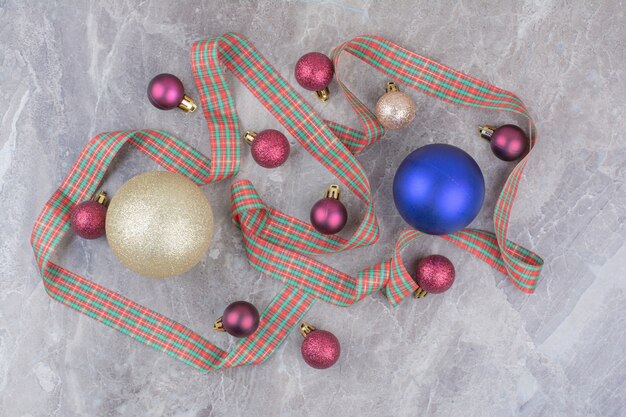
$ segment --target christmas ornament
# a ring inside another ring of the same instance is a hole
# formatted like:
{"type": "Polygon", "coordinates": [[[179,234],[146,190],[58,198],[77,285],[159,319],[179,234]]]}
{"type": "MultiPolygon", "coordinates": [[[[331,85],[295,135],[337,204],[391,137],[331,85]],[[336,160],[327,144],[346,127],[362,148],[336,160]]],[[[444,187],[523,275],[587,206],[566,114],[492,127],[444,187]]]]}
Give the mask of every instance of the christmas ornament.
{"type": "Polygon", "coordinates": [[[376,116],[380,122],[386,129],[395,130],[404,128],[413,120],[416,114],[416,105],[412,98],[408,95],[399,91],[398,86],[393,82],[388,82],[386,86],[386,93],[380,97],[376,105],[376,116]]]}
{"type": "Polygon", "coordinates": [[[424,233],[437,235],[450,234],[467,226],[477,215],[482,205],[485,192],[484,178],[478,165],[471,156],[459,148],[445,144],[430,144],[417,149],[407,156],[400,165],[395,175],[393,185],[394,202],[403,219],[416,229],[424,233]]]}
{"type": "Polygon", "coordinates": [[[240,338],[249,336],[257,330],[260,320],[260,316],[258,311],[255,306],[248,302],[244,301],[238,301],[230,304],[224,311],[222,317],[215,321],[213,329],[219,331],[225,331],[232,336],[240,338]]]}
{"type": "Polygon", "coordinates": [[[301,348],[301,353],[304,360],[309,366],[318,369],[325,369],[330,367],[336,363],[339,358],[341,350],[339,340],[330,332],[323,330],[319,330],[309,323],[302,323],[299,330],[304,338],[301,348]]]}
{"type": "Polygon", "coordinates": [[[107,202],[106,192],[102,191],[95,196],[93,200],[82,202],[72,209],[70,223],[71,227],[78,236],[87,239],[95,239],[100,237],[105,234],[105,222],[107,210],[106,206],[107,202]]]}
{"type": "Polygon", "coordinates": [[[335,234],[342,230],[346,223],[348,216],[346,208],[339,200],[341,194],[340,189],[337,185],[331,185],[325,193],[324,198],[316,202],[313,206],[310,213],[310,219],[311,223],[316,230],[321,233],[330,235],[335,234]]]}
{"type": "Polygon", "coordinates": [[[163,73],[154,77],[150,82],[147,91],[149,101],[157,108],[163,110],[169,110],[178,107],[186,112],[193,112],[198,108],[193,100],[185,94],[183,85],[179,78],[172,74],[163,73]]]}
{"type": "Polygon", "coordinates": [[[297,62],[295,68],[295,77],[298,83],[305,89],[316,92],[318,97],[322,101],[326,101],[329,97],[329,92],[328,87],[334,74],[334,67],[332,61],[324,54],[317,52],[311,52],[302,56],[297,62]]]}
{"type": "Polygon", "coordinates": [[[451,261],[447,258],[441,255],[430,255],[420,260],[417,266],[417,272],[414,280],[420,286],[413,295],[417,298],[422,298],[429,292],[435,294],[441,293],[449,289],[452,285],[455,279],[455,268],[451,261]]]}
{"type": "Polygon", "coordinates": [[[182,175],[165,171],[155,171],[138,175],[123,184],[112,199],[108,209],[106,221],[106,232],[109,245],[119,261],[129,269],[141,275],[156,278],[164,278],[182,274],[190,269],[200,261],[209,247],[213,233],[213,217],[211,207],[207,199],[197,186],[182,175]]]}
{"type": "Polygon", "coordinates": [[[527,151],[529,146],[529,141],[527,135],[522,129],[515,125],[507,124],[497,128],[493,126],[479,126],[479,132],[482,137],[490,142],[491,149],[495,156],[504,161],[513,161],[518,159],[524,155],[527,151]]]}
{"type": "Polygon", "coordinates": [[[287,159],[290,153],[290,145],[285,135],[278,131],[273,129],[266,129],[257,134],[255,131],[247,131],[243,139],[251,146],[251,153],[254,160],[261,166],[265,168],[275,168],[283,164],[287,159]]]}

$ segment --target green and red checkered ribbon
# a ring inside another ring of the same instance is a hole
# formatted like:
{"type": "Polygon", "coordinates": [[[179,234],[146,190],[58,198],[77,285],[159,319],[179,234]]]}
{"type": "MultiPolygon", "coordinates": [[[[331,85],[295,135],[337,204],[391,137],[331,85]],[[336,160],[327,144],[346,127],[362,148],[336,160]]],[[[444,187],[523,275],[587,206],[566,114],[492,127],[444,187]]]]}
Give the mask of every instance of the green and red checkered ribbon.
{"type": "MultiPolygon", "coordinates": [[[[383,136],[383,129],[369,109],[342,83],[339,76],[340,60],[344,52],[351,54],[402,84],[453,104],[515,113],[528,119],[532,146],[536,140],[532,121],[521,100],[513,94],[463,74],[374,36],[360,36],[336,48],[332,54],[340,87],[363,124],[362,132],[321,118],[313,109],[242,35],[229,33],[193,44],[191,59],[195,80],[208,126],[211,151],[210,160],[192,147],[162,131],[148,130],[101,133],[90,140],[62,184],[48,201],[34,226],[31,241],[46,290],[51,297],[146,344],[204,371],[260,363],[270,355],[317,298],[341,306],[347,306],[380,289],[394,306],[417,288],[400,257],[401,250],[423,234],[414,230],[402,230],[390,258],[352,276],[325,265],[313,256],[374,244],[379,236],[368,178],[355,155],[383,136]],[[356,195],[365,206],[365,213],[355,233],[349,238],[322,235],[306,223],[266,205],[248,180],[233,183],[231,196],[234,222],[241,230],[249,262],[256,269],[286,284],[262,314],[260,327],[252,336],[240,340],[232,351],[226,352],[186,327],[52,262],[50,257],[68,229],[71,208],[94,194],[111,162],[124,144],[129,143],[167,169],[184,175],[199,185],[231,177],[238,172],[241,140],[236,108],[223,70],[231,71],[260,101],[298,142],[356,195]]],[[[470,228],[442,237],[474,255],[508,276],[516,287],[527,293],[534,291],[542,265],[541,257],[507,239],[507,230],[512,206],[528,155],[514,167],[499,197],[494,212],[495,233],[470,228]]]]}

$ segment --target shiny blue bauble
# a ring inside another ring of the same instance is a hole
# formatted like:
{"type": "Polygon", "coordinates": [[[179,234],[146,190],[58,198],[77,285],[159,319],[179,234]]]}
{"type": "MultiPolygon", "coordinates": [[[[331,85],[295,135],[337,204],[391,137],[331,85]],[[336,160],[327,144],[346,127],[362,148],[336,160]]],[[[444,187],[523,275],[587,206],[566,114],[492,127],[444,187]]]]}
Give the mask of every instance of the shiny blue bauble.
{"type": "Polygon", "coordinates": [[[430,144],[417,149],[407,156],[400,165],[394,177],[393,188],[394,202],[403,219],[416,229],[424,233],[435,235],[449,234],[462,229],[471,223],[480,210],[484,200],[485,186],[483,175],[476,161],[464,151],[454,146],[443,144],[430,144]]]}

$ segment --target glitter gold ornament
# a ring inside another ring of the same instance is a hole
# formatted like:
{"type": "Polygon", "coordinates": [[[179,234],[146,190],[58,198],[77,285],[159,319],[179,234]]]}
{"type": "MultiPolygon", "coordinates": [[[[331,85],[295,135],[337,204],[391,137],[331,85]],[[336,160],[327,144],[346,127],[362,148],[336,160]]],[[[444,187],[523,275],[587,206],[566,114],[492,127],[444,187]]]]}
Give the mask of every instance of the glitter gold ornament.
{"type": "Polygon", "coordinates": [[[203,257],[210,245],[213,233],[213,217],[211,207],[207,199],[197,186],[182,175],[165,171],[155,171],[138,175],[122,185],[110,202],[106,219],[106,234],[111,249],[121,263],[129,269],[141,275],[156,278],[164,278],[182,274],[196,265],[203,257]]]}
{"type": "Polygon", "coordinates": [[[412,98],[408,95],[399,91],[397,85],[393,82],[388,82],[386,88],[386,92],[378,101],[376,107],[376,115],[381,124],[386,128],[392,130],[402,129],[408,125],[414,118],[416,114],[416,105],[412,98]]]}

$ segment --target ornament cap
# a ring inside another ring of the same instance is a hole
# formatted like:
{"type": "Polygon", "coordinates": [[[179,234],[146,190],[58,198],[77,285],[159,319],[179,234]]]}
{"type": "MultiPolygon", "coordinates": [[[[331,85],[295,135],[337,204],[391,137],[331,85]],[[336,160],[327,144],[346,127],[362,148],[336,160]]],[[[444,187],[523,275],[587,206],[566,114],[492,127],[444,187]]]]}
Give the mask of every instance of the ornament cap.
{"type": "Polygon", "coordinates": [[[223,325],[223,320],[222,322],[223,317],[219,317],[214,323],[213,330],[218,331],[225,331],[225,329],[223,325]]]}
{"type": "Polygon", "coordinates": [[[107,195],[107,193],[103,190],[100,191],[91,199],[104,206],[107,206],[109,201],[107,195]]]}
{"type": "Polygon", "coordinates": [[[328,186],[330,187],[325,191],[324,197],[326,198],[330,198],[334,199],[339,200],[341,195],[341,191],[338,185],[333,184],[333,185],[328,186]]]}
{"type": "Polygon", "coordinates": [[[185,95],[184,95],[182,100],[178,105],[179,108],[186,112],[191,113],[196,112],[194,111],[198,108],[195,102],[189,96],[185,95]]]}
{"type": "Polygon", "coordinates": [[[300,332],[302,336],[306,338],[310,333],[316,330],[317,330],[317,328],[311,324],[306,322],[303,322],[300,326],[300,332]]]}
{"type": "Polygon", "coordinates": [[[428,293],[427,291],[418,286],[418,287],[413,294],[414,298],[419,299],[421,299],[425,297],[428,293]]]}
{"type": "Polygon", "coordinates": [[[251,145],[254,141],[257,135],[258,134],[254,131],[253,131],[249,130],[251,131],[246,131],[246,132],[243,138],[245,142],[249,145],[251,145]]]}
{"type": "Polygon", "coordinates": [[[490,141],[493,134],[497,128],[497,127],[489,125],[482,125],[484,126],[479,126],[479,131],[480,135],[482,138],[490,141]]]}
{"type": "Polygon", "coordinates": [[[316,94],[320,101],[325,102],[329,99],[330,95],[330,93],[328,87],[324,88],[324,89],[316,91],[316,94]]]}
{"type": "Polygon", "coordinates": [[[386,85],[386,92],[395,92],[399,91],[399,87],[398,86],[395,82],[391,81],[388,81],[386,85]]]}

